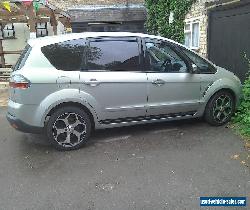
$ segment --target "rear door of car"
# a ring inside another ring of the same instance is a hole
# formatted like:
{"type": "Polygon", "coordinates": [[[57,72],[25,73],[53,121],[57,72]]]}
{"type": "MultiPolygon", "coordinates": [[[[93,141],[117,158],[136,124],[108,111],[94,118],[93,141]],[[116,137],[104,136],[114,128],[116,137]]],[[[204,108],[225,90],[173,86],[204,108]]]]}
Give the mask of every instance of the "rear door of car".
{"type": "Polygon", "coordinates": [[[101,123],[109,123],[116,119],[122,121],[128,118],[133,118],[141,116],[145,116],[146,112],[147,95],[146,92],[147,78],[146,73],[142,71],[142,52],[141,39],[137,37],[100,37],[96,38],[87,38],[87,49],[85,53],[85,57],[80,75],[80,88],[81,94],[87,96],[89,104],[94,108],[101,123]]]}

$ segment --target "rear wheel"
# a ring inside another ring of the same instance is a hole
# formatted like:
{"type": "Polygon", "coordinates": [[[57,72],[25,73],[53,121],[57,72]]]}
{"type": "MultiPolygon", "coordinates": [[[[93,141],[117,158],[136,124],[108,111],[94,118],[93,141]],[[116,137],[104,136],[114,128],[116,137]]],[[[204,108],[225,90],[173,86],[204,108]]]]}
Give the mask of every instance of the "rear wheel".
{"type": "Polygon", "coordinates": [[[230,92],[223,90],[218,92],[209,100],[205,112],[205,118],[208,123],[212,125],[219,126],[225,124],[230,121],[231,118],[235,110],[235,101],[233,96],[230,92]]]}
{"type": "Polygon", "coordinates": [[[55,111],[51,116],[48,122],[46,127],[48,139],[55,148],[59,150],[73,150],[78,149],[84,145],[88,140],[90,136],[91,130],[91,122],[89,117],[87,113],[81,109],[77,107],[64,107],[55,111]]]}

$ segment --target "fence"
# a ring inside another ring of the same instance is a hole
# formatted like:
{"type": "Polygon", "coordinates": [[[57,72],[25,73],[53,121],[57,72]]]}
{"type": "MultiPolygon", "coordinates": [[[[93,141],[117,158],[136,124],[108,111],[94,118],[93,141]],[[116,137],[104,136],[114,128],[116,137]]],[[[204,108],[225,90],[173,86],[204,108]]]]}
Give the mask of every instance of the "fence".
{"type": "Polygon", "coordinates": [[[12,71],[12,70],[8,68],[0,68],[0,82],[8,82],[9,81],[10,75],[12,71]]]}
{"type": "Polygon", "coordinates": [[[0,75],[0,82],[5,81],[3,82],[7,82],[9,79],[10,75],[12,71],[11,68],[13,66],[9,65],[6,65],[5,63],[5,59],[4,55],[10,55],[17,54],[21,54],[22,51],[3,51],[2,41],[0,38],[0,58],[1,62],[0,75]]]}

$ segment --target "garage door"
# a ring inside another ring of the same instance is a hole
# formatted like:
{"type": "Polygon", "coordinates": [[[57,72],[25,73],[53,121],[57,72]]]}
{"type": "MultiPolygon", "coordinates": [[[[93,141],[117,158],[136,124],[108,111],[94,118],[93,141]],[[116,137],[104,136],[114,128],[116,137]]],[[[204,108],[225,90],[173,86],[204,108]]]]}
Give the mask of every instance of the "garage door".
{"type": "Polygon", "coordinates": [[[245,4],[243,5],[236,5],[228,7],[222,7],[218,9],[211,11],[209,17],[209,28],[208,51],[208,55],[209,59],[213,61],[216,65],[224,67],[229,70],[235,73],[242,81],[246,78],[246,74],[248,70],[248,66],[246,61],[244,57],[245,52],[250,59],[250,4],[245,4]]]}

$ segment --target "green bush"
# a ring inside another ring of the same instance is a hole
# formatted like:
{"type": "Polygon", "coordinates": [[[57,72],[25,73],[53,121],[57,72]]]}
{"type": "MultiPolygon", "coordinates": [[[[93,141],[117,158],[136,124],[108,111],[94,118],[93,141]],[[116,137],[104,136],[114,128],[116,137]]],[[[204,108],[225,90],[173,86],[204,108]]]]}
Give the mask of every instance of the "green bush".
{"type": "Polygon", "coordinates": [[[147,25],[147,29],[149,33],[157,35],[160,34],[160,35],[165,37],[182,43],[184,40],[184,22],[186,14],[188,13],[192,5],[196,0],[145,0],[146,5],[148,13],[147,25]],[[173,23],[169,23],[169,18],[170,12],[173,12],[174,16],[174,18],[173,23]]]}
{"type": "Polygon", "coordinates": [[[250,137],[250,61],[245,54],[244,58],[245,57],[248,63],[249,68],[249,72],[246,80],[244,83],[242,91],[242,97],[240,105],[238,108],[238,109],[233,120],[236,124],[241,134],[246,135],[250,137]]]}

